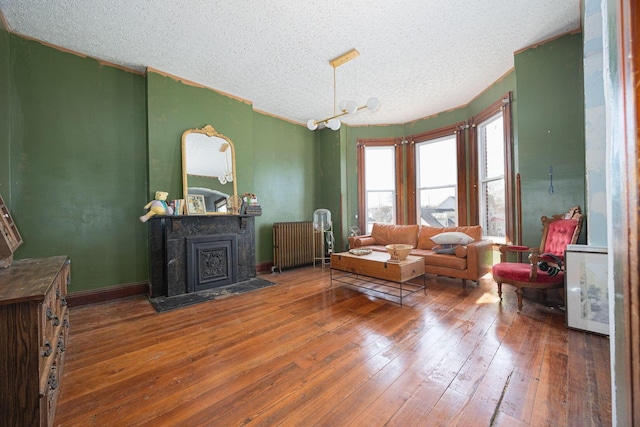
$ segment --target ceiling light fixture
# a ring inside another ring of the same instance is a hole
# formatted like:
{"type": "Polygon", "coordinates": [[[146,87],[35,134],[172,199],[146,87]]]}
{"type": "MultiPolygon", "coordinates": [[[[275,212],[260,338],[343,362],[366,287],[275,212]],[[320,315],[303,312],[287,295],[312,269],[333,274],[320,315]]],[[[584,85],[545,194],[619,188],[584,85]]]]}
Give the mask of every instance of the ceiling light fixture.
{"type": "Polygon", "coordinates": [[[336,112],[336,68],[359,56],[361,54],[355,49],[352,50],[328,62],[334,68],[334,83],[333,87],[334,91],[334,115],[322,120],[318,120],[310,119],[307,123],[307,128],[312,131],[317,129],[322,122],[327,128],[334,130],[340,129],[341,125],[339,118],[346,115],[353,114],[360,110],[366,108],[371,111],[375,111],[379,108],[380,104],[378,99],[374,97],[369,98],[365,104],[359,107],[356,101],[350,100],[341,101],[338,107],[339,112],[336,112]]]}

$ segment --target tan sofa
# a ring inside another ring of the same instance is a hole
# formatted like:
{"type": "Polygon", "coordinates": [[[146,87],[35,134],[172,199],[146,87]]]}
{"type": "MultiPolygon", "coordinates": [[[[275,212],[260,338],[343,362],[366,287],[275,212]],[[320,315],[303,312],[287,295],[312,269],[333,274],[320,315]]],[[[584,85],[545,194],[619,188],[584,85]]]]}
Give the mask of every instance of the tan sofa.
{"type": "Polygon", "coordinates": [[[462,279],[463,289],[466,285],[466,280],[476,281],[490,270],[492,265],[492,240],[482,239],[482,226],[438,227],[411,225],[392,225],[375,223],[370,235],[349,237],[350,248],[369,248],[373,250],[386,252],[385,245],[396,243],[411,244],[414,248],[409,254],[423,257],[425,261],[425,273],[462,279]],[[456,245],[449,250],[455,252],[451,254],[438,253],[433,251],[443,247],[436,244],[431,238],[444,232],[462,232],[475,240],[465,245],[456,245]]]}

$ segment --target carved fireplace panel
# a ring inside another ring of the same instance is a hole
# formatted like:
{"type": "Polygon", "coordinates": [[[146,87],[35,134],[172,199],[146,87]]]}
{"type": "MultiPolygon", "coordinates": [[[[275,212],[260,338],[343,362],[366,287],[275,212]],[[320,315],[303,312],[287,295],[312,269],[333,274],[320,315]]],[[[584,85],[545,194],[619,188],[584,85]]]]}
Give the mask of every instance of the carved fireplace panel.
{"type": "Polygon", "coordinates": [[[187,292],[194,292],[232,284],[237,282],[237,236],[233,234],[220,234],[186,238],[187,250],[187,292]]]}

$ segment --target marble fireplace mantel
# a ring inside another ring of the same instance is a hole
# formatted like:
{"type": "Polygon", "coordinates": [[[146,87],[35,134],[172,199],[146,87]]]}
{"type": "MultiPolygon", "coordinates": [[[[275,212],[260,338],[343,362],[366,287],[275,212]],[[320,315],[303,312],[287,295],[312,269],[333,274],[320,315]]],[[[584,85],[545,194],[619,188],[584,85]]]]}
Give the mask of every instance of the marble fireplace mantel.
{"type": "Polygon", "coordinates": [[[149,219],[150,229],[150,297],[170,297],[249,280],[256,276],[255,261],[255,224],[253,216],[241,215],[191,215],[187,216],[159,216],[149,219]]]}

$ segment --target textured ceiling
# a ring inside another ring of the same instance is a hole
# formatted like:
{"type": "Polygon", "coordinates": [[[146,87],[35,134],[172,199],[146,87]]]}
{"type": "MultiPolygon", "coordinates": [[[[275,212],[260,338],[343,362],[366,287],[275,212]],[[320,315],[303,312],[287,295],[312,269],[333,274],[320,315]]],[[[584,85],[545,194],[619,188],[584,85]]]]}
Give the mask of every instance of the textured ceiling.
{"type": "Polygon", "coordinates": [[[140,71],[150,67],[250,101],[255,109],[299,123],[305,123],[309,118],[324,119],[334,111],[333,70],[328,61],[354,48],[362,55],[336,69],[337,100],[354,99],[362,106],[370,95],[379,98],[382,107],[376,112],[363,111],[342,120],[352,125],[403,123],[466,104],[512,68],[514,52],[548,39],[580,28],[580,0],[370,0],[252,0],[0,0],[0,8],[11,31],[102,60],[140,71]]]}

